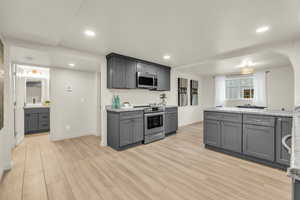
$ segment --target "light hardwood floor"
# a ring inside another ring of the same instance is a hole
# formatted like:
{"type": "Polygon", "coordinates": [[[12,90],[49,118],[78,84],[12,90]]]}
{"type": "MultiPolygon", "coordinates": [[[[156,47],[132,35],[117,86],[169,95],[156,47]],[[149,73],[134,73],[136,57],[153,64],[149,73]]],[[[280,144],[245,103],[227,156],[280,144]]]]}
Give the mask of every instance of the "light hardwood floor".
{"type": "Polygon", "coordinates": [[[88,136],[56,142],[50,142],[47,135],[40,135],[32,137],[26,137],[23,143],[15,148],[13,152],[13,169],[6,173],[0,187],[0,200],[7,200],[88,200],[146,200],[150,199],[171,200],[290,200],[291,186],[290,181],[285,172],[258,164],[246,161],[219,153],[204,149],[202,142],[202,124],[194,124],[180,129],[177,134],[160,141],[146,145],[141,145],[124,151],[118,152],[108,147],[99,147],[100,139],[94,136],[88,136]]]}

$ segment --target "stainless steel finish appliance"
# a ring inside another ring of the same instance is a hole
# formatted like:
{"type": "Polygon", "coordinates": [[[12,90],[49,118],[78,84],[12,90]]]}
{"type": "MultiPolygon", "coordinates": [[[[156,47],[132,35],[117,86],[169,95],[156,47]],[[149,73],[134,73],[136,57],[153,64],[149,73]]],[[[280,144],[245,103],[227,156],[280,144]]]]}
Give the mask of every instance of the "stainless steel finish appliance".
{"type": "Polygon", "coordinates": [[[164,107],[156,106],[150,106],[144,109],[144,143],[148,143],[161,139],[165,137],[165,126],[164,128],[165,120],[165,116],[164,107]]]}
{"type": "Polygon", "coordinates": [[[183,78],[178,78],[178,106],[187,106],[188,104],[187,87],[188,89],[188,80],[183,78]]]}
{"type": "Polygon", "coordinates": [[[140,88],[150,89],[152,90],[157,89],[157,76],[156,74],[152,74],[145,72],[137,72],[137,87],[140,88]]]}

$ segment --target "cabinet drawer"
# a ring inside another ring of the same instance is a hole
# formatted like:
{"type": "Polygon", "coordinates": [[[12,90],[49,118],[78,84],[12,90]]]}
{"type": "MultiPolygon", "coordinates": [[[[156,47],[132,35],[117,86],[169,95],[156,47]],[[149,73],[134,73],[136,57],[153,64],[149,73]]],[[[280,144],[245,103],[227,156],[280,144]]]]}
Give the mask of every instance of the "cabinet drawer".
{"type": "Polygon", "coordinates": [[[223,116],[223,113],[219,112],[210,112],[206,111],[204,114],[204,118],[206,119],[217,120],[222,120],[223,116]]]}
{"type": "Polygon", "coordinates": [[[45,121],[49,120],[49,114],[47,113],[40,113],[39,116],[39,120],[41,121],[45,121]]]}
{"type": "Polygon", "coordinates": [[[275,125],[275,117],[269,116],[259,115],[255,115],[248,114],[244,115],[244,122],[245,124],[249,124],[265,126],[274,127],[275,125]]]}
{"type": "Polygon", "coordinates": [[[166,108],[165,111],[167,113],[177,113],[178,111],[177,107],[173,107],[171,108],[166,108]]]}
{"type": "Polygon", "coordinates": [[[49,123],[47,122],[39,122],[39,129],[42,130],[48,130],[49,128],[49,123]]]}
{"type": "Polygon", "coordinates": [[[225,121],[234,122],[240,123],[239,122],[241,123],[242,121],[242,114],[232,113],[223,113],[223,119],[221,120],[225,121]]]}
{"type": "Polygon", "coordinates": [[[132,112],[124,112],[120,114],[121,121],[122,120],[130,119],[139,118],[143,118],[143,111],[134,111],[132,112]]]}

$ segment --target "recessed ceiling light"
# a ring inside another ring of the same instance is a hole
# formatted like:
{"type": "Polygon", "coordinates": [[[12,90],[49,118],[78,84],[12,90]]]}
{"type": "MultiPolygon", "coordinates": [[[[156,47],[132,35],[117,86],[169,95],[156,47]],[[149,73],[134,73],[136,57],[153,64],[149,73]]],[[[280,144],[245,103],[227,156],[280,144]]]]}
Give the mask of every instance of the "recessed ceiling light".
{"type": "Polygon", "coordinates": [[[263,26],[261,27],[260,27],[256,29],[256,33],[262,33],[266,32],[270,30],[270,27],[268,26],[263,26]]]}
{"type": "Polygon", "coordinates": [[[172,57],[169,55],[165,55],[162,57],[166,60],[168,60],[172,57]]]}
{"type": "Polygon", "coordinates": [[[71,67],[74,67],[76,65],[73,63],[69,63],[70,68],[71,67]]]}
{"type": "Polygon", "coordinates": [[[85,32],[84,32],[86,36],[93,37],[97,34],[93,31],[91,30],[85,30],[85,32]]]}

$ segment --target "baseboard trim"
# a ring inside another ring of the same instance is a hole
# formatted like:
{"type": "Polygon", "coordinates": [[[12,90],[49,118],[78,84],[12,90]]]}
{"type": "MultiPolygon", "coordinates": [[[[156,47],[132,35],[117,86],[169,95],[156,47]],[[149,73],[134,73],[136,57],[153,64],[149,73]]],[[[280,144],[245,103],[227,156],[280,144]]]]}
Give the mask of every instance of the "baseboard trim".
{"type": "Polygon", "coordinates": [[[49,139],[52,141],[57,141],[69,139],[81,137],[85,136],[94,135],[95,137],[95,133],[92,133],[92,132],[88,134],[76,134],[71,136],[65,137],[67,136],[61,137],[55,137],[51,135],[53,134],[49,133],[49,139]]]}
{"type": "Polygon", "coordinates": [[[203,120],[199,121],[198,121],[187,124],[179,126],[179,128],[185,127],[197,124],[203,124],[203,120]]]}

